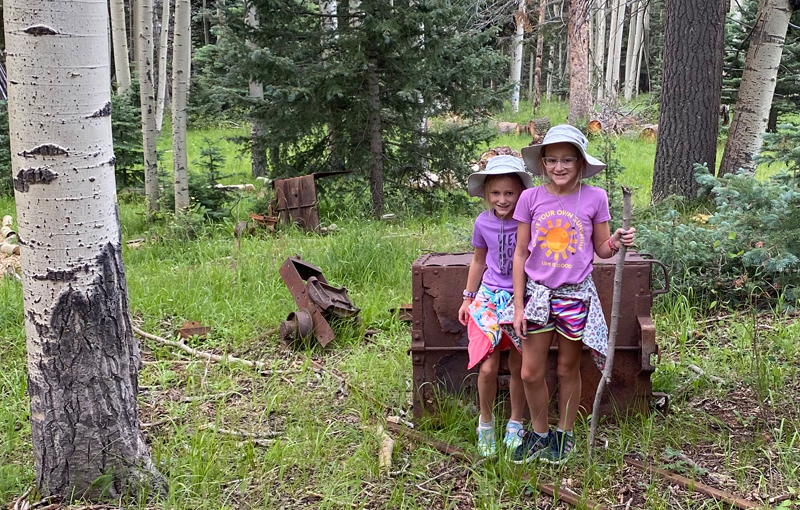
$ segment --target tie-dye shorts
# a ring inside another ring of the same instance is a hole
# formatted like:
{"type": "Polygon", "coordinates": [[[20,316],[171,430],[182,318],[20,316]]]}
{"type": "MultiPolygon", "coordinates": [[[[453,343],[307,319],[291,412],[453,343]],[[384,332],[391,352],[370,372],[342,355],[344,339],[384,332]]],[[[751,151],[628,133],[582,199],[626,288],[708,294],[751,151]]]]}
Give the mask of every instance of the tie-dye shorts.
{"type": "Polygon", "coordinates": [[[582,300],[566,298],[557,298],[553,297],[550,301],[551,309],[549,318],[546,324],[540,325],[528,320],[527,329],[528,334],[546,332],[555,330],[559,334],[570,340],[577,341],[582,341],[584,328],[586,324],[588,309],[582,300]]]}

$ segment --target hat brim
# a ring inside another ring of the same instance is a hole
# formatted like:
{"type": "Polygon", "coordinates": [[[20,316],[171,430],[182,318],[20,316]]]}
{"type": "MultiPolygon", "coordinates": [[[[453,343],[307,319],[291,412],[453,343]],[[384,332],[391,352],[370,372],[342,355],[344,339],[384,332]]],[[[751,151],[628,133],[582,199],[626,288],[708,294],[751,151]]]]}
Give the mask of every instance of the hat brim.
{"type": "Polygon", "coordinates": [[[517,174],[521,179],[525,189],[530,188],[533,186],[532,176],[528,173],[523,171],[516,171],[512,172],[506,171],[499,172],[493,171],[482,171],[471,174],[468,179],[468,192],[470,196],[475,197],[485,198],[485,181],[488,176],[495,175],[504,175],[517,174]]]}
{"type": "Polygon", "coordinates": [[[585,168],[581,179],[585,179],[596,175],[605,169],[606,165],[592,156],[586,153],[584,149],[579,145],[566,140],[558,140],[544,144],[539,144],[522,148],[521,151],[522,158],[529,172],[536,176],[542,176],[546,174],[541,167],[541,160],[543,148],[547,145],[564,142],[572,144],[581,154],[585,162],[585,168]]]}

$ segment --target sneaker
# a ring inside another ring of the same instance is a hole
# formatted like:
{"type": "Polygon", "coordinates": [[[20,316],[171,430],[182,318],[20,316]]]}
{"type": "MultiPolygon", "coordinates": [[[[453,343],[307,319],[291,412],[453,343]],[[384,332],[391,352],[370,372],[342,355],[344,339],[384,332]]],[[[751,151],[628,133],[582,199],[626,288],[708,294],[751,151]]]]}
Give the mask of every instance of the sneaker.
{"type": "Polygon", "coordinates": [[[554,438],[549,448],[541,454],[539,458],[544,462],[557,465],[561,465],[568,461],[572,454],[575,443],[574,436],[565,432],[555,431],[554,438]]]}
{"type": "Polygon", "coordinates": [[[523,429],[521,424],[514,422],[509,421],[507,425],[505,434],[503,442],[508,452],[514,452],[522,442],[522,438],[519,436],[519,432],[523,429]]]}
{"type": "Polygon", "coordinates": [[[523,429],[518,434],[522,442],[513,453],[512,461],[517,464],[527,463],[539,457],[544,451],[548,450],[554,438],[553,432],[549,429],[547,437],[542,437],[538,434],[532,431],[527,431],[523,429]]]}
{"type": "Polygon", "coordinates": [[[477,429],[478,441],[478,451],[481,457],[490,457],[496,455],[496,446],[495,431],[494,427],[490,428],[483,428],[479,426],[477,429]]]}

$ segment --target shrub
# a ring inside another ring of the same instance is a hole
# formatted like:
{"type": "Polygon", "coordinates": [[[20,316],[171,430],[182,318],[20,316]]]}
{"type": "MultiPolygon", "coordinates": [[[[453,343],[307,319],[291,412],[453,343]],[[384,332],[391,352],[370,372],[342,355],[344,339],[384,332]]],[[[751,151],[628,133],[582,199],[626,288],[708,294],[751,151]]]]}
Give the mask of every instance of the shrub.
{"type": "Polygon", "coordinates": [[[669,267],[676,290],[685,292],[690,288],[701,300],[725,302],[732,305],[740,305],[756,299],[774,301],[782,296],[790,302],[800,298],[800,180],[784,171],[763,182],[744,172],[715,178],[705,166],[696,165],[696,178],[701,187],[711,194],[714,207],[710,214],[682,215],[674,208],[679,201],[672,201],[660,210],[653,211],[653,220],[641,224],[638,230],[637,243],[669,267]]]}

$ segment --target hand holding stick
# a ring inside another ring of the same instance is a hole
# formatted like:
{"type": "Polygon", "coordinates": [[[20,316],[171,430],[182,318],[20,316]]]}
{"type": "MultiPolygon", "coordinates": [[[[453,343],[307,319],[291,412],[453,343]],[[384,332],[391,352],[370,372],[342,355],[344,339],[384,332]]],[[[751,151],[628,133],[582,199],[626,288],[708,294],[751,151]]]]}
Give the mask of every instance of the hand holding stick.
{"type": "MultiPolygon", "coordinates": [[[[619,318],[621,295],[621,287],[623,271],[627,249],[626,245],[622,242],[615,267],[611,320],[609,331],[607,357],[602,376],[598,385],[593,405],[588,443],[588,458],[591,462],[594,447],[600,404],[604,392],[612,373],[619,318]]],[[[623,197],[623,229],[629,230],[631,221],[631,190],[622,185],[623,197]]]]}

